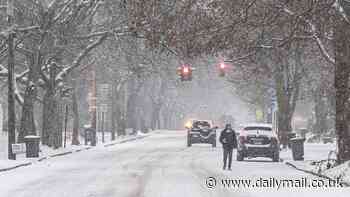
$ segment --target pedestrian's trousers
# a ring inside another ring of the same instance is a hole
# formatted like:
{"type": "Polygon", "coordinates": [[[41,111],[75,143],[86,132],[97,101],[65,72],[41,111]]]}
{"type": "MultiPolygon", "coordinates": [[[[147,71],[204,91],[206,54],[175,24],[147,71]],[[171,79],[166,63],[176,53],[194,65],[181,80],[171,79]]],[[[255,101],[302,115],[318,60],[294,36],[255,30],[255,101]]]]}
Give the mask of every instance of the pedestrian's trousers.
{"type": "Polygon", "coordinates": [[[227,161],[228,163],[228,168],[231,168],[232,160],[232,155],[233,149],[231,148],[223,148],[223,165],[225,169],[227,165],[227,161]]]}

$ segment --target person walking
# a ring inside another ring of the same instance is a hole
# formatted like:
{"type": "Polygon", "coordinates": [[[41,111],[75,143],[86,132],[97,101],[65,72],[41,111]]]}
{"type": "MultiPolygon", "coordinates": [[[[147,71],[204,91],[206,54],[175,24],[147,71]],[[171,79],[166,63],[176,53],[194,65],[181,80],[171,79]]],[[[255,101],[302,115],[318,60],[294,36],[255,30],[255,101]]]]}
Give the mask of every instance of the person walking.
{"type": "Polygon", "coordinates": [[[227,165],[228,167],[228,170],[231,170],[232,158],[232,153],[234,148],[237,148],[237,141],[235,132],[232,128],[231,124],[226,124],[225,129],[221,131],[221,132],[219,140],[222,144],[223,146],[223,170],[227,169],[226,168],[227,165]],[[228,165],[227,164],[228,162],[228,165]]]}

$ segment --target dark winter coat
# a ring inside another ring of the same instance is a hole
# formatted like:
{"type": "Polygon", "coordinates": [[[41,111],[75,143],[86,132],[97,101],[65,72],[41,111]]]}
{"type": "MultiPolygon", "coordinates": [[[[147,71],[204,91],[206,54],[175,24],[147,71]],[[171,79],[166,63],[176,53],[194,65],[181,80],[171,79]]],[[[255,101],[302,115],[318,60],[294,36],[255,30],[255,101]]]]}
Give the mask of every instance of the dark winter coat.
{"type": "Polygon", "coordinates": [[[237,143],[236,134],[234,130],[232,129],[225,129],[221,132],[219,140],[223,145],[224,148],[230,149],[237,148],[237,143]]]}

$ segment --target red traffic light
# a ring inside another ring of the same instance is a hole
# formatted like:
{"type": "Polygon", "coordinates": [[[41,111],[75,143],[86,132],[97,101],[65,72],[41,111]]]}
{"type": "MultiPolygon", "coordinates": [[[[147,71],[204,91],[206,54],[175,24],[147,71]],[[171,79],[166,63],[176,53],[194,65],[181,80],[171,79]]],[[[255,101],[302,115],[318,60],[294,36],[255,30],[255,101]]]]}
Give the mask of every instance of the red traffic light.
{"type": "Polygon", "coordinates": [[[183,69],[183,73],[185,74],[189,73],[190,68],[186,66],[184,66],[183,69]]]}
{"type": "Polygon", "coordinates": [[[181,81],[191,81],[192,79],[192,74],[193,68],[189,67],[191,66],[186,65],[182,65],[182,66],[177,68],[177,72],[181,79],[181,81]]]}
{"type": "Polygon", "coordinates": [[[219,75],[220,77],[224,77],[226,73],[226,69],[227,65],[226,64],[222,62],[222,63],[219,64],[219,75]]]}
{"type": "Polygon", "coordinates": [[[221,69],[225,69],[226,67],[227,66],[223,63],[221,63],[220,66],[221,69]]]}

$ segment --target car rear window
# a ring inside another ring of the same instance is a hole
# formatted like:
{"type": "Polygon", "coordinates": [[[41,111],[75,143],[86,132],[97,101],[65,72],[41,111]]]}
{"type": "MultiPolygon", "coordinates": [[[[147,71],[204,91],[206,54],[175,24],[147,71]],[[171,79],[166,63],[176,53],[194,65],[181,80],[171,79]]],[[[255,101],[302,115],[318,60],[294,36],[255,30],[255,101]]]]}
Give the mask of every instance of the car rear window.
{"type": "Polygon", "coordinates": [[[245,127],[244,130],[259,130],[272,131],[271,127],[245,127]]]}

